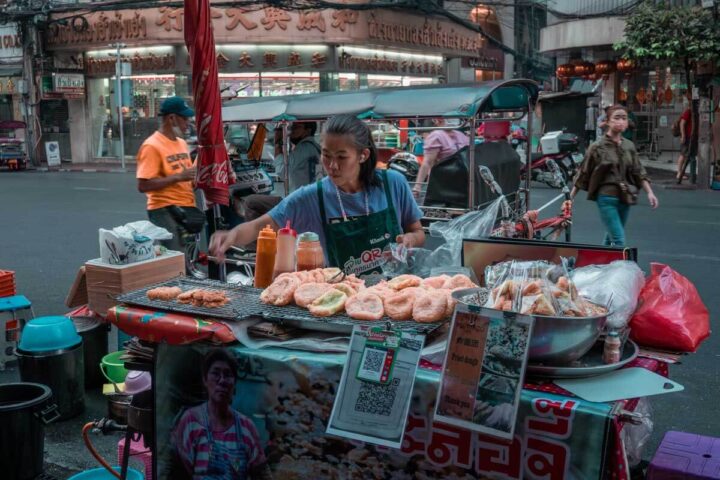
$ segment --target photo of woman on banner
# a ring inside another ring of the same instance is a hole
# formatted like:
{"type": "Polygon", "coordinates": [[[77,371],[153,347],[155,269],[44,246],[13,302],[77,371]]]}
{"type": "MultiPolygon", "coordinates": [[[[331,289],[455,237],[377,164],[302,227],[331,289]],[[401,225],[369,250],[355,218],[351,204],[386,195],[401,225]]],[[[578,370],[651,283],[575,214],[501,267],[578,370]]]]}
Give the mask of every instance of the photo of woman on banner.
{"type": "Polygon", "coordinates": [[[179,459],[188,478],[197,479],[235,480],[240,479],[267,479],[272,478],[257,430],[251,420],[238,412],[232,406],[238,372],[238,363],[230,353],[221,349],[212,349],[204,357],[202,368],[202,382],[207,392],[207,401],[185,411],[171,433],[176,455],[179,459]]]}

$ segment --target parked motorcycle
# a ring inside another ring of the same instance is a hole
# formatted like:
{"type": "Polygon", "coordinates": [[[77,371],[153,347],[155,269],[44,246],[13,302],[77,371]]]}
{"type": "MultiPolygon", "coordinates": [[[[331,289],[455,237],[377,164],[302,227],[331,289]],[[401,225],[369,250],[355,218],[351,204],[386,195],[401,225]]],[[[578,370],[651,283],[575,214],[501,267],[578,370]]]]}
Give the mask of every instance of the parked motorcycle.
{"type": "MultiPolygon", "coordinates": [[[[565,183],[570,183],[576,174],[583,157],[579,150],[580,143],[577,136],[563,131],[553,131],[544,135],[540,140],[542,152],[531,153],[531,180],[544,183],[553,188],[562,188],[565,183]],[[556,163],[562,176],[563,182],[561,182],[546,162],[551,159],[556,163]]],[[[527,174],[527,164],[521,168],[521,175],[524,180],[527,174]]],[[[521,156],[523,162],[526,163],[526,156],[521,156]]]]}
{"type": "Polygon", "coordinates": [[[390,157],[387,164],[387,169],[396,171],[400,173],[411,183],[416,182],[420,166],[416,156],[408,152],[399,152],[390,157]]]}

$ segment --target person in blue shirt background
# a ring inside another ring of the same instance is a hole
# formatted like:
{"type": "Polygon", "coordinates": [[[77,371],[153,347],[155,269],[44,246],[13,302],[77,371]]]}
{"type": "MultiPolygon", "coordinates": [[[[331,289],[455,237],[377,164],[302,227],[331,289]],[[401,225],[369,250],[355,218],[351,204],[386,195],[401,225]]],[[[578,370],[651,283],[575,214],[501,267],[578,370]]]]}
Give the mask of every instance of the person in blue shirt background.
{"type": "Polygon", "coordinates": [[[288,221],[297,232],[313,231],[319,235],[324,250],[327,265],[341,268],[348,274],[353,273],[361,275],[379,271],[387,256],[391,242],[401,244],[408,248],[420,247],[424,244],[425,235],[420,222],[422,212],[416,203],[406,179],[396,171],[376,170],[377,152],[370,131],[365,123],[351,115],[340,115],[329,118],[323,127],[321,159],[326,176],[315,184],[304,186],[287,197],[267,214],[227,231],[216,232],[210,240],[210,253],[221,260],[231,245],[246,245],[256,240],[258,233],[267,224],[277,230],[288,221]]]}

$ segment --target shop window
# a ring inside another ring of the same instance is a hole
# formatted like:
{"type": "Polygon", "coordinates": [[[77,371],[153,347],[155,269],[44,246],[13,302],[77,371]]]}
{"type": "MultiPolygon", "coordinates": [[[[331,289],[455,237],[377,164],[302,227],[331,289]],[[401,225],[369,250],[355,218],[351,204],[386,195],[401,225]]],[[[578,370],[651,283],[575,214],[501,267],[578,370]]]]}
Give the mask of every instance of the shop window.
{"type": "Polygon", "coordinates": [[[0,121],[13,120],[12,101],[12,97],[9,95],[0,95],[0,121]]]}

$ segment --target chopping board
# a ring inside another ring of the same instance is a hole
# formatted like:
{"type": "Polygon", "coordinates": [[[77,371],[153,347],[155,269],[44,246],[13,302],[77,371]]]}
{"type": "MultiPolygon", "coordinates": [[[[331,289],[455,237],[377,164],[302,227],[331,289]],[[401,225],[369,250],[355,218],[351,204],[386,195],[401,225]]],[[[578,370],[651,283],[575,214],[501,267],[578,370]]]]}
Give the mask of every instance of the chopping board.
{"type": "Polygon", "coordinates": [[[684,391],[684,387],[676,382],[643,368],[628,368],[615,371],[610,373],[589,378],[567,379],[558,379],[554,381],[555,384],[581,398],[593,402],[611,402],[619,400],[684,391]]]}

